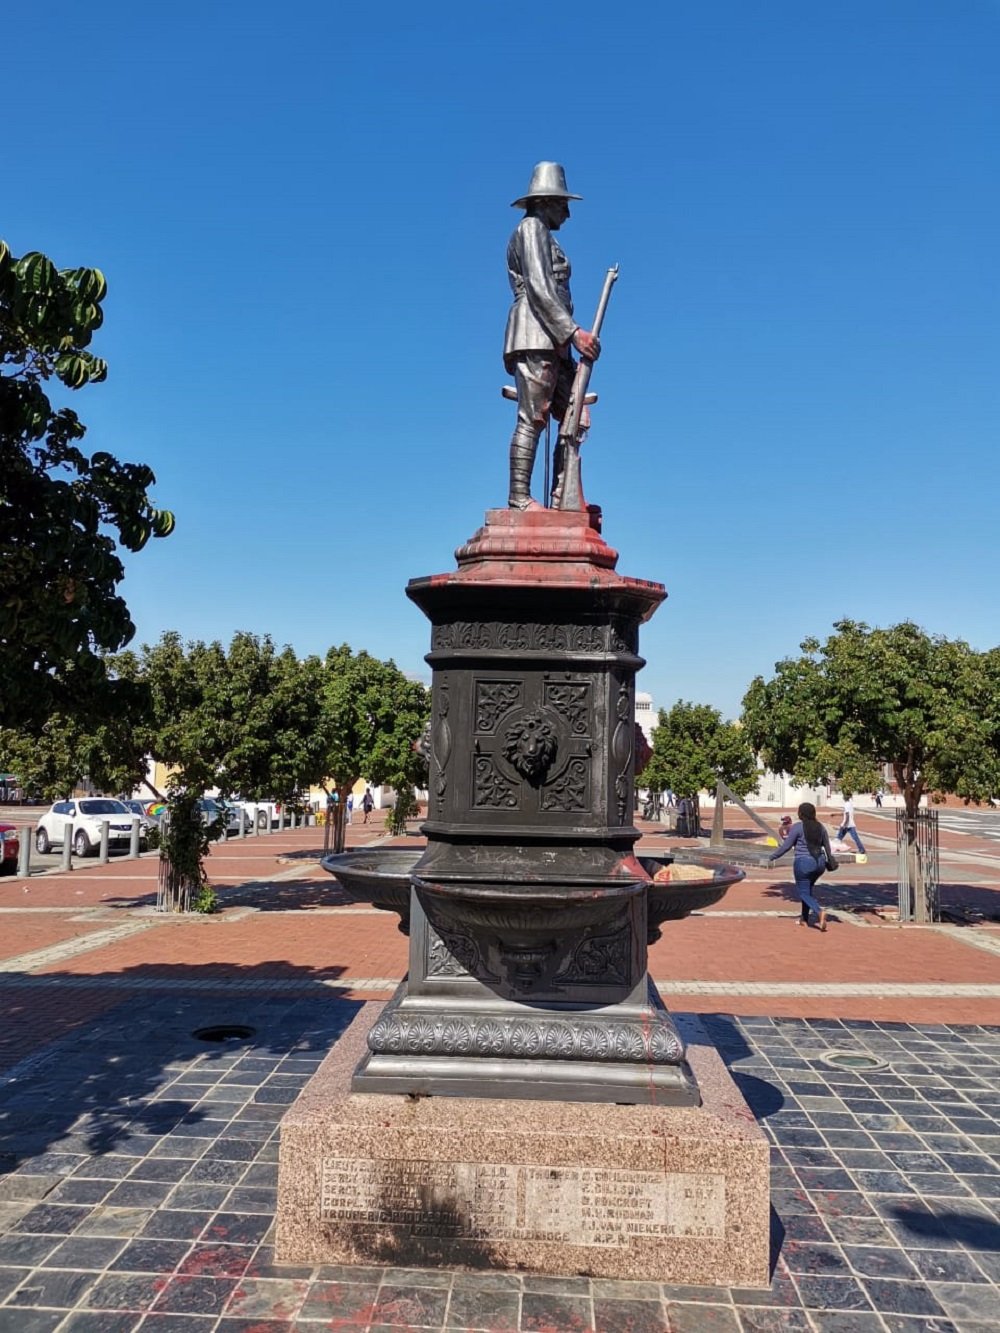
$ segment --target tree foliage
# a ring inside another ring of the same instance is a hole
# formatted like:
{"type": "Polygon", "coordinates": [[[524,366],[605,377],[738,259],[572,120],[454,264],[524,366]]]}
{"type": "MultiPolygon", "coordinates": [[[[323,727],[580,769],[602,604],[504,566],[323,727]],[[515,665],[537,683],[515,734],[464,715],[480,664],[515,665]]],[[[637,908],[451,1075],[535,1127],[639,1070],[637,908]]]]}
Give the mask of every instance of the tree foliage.
{"type": "Polygon", "coordinates": [[[289,802],[305,788],[328,780],[344,799],[359,777],[402,789],[420,780],[425,762],[413,749],[429,713],[428,690],[405,677],[394,664],[344,646],[329,651],[324,661],[314,656],[299,660],[290,646],[278,650],[270,637],[238,632],[227,649],[219,642],[183,641],[176,632],[168,632],[154,645],[115,658],[116,671],[147,689],[150,703],[142,740],[150,755],[177,771],[179,784],[201,790],[212,787],[250,799],[273,798],[289,802]]]}
{"type": "Polygon", "coordinates": [[[150,707],[145,739],[150,755],[177,771],[182,786],[203,789],[217,786],[224,794],[238,793],[248,799],[272,798],[288,802],[303,788],[321,779],[324,748],[321,712],[323,664],[316,656],[300,661],[289,646],[279,651],[269,636],[236,633],[227,651],[221,643],[183,642],[177,632],[167,632],[156,645],[118,658],[118,667],[143,684],[149,692],[150,707]]]}
{"type": "Polygon", "coordinates": [[[655,791],[672,790],[681,796],[695,798],[702,789],[713,790],[720,779],[740,797],[755,790],[757,779],[755,758],[745,732],[737,723],[724,721],[719,710],[708,705],[679,701],[669,710],[660,709],[658,724],[653,734],[652,755],[639,777],[642,784],[655,791]]]}
{"type": "MultiPolygon", "coordinates": [[[[146,769],[145,752],[135,722],[139,712],[127,709],[93,725],[77,716],[52,715],[37,732],[31,734],[10,729],[0,730],[0,771],[16,772],[23,789],[51,801],[66,799],[83,779],[89,779],[98,791],[128,794],[138,786],[146,769]]],[[[123,704],[132,698],[128,691],[119,690],[119,702],[123,704]]]]}
{"type": "Polygon", "coordinates": [[[323,703],[324,775],[344,799],[357,780],[363,777],[374,783],[391,785],[399,794],[426,780],[426,761],[416,748],[430,713],[430,692],[420,683],[407,678],[391,660],[381,661],[362,650],[355,654],[346,643],[326,653],[323,703]]]}
{"type": "Polygon", "coordinates": [[[117,546],[138,552],[151,537],[167,536],[175,524],[171,513],[154,509],[147,492],[156,479],[147,465],[120,462],[103,450],[88,456],[78,447],[86,431],[73,409],[52,404],[51,387],[74,391],[107,378],[107,364],[88,349],[102,322],[106,280],[95,268],[59,269],[39,251],[15,258],[0,240],[0,551],[0,726],[26,731],[40,728],[55,714],[114,714],[118,691],[106,675],[104,653],[118,651],[134,635],[134,626],[117,588],[124,573],[117,546]]]}
{"type": "Polygon", "coordinates": [[[837,778],[846,791],[871,791],[882,782],[882,764],[889,763],[909,813],[916,811],[922,795],[951,793],[979,803],[1000,792],[1000,654],[975,652],[966,642],[929,635],[911,621],[876,630],[861,622],[841,620],[824,643],[810,638],[801,644],[801,656],[777,662],[773,679],[755,678],[744,699],[743,718],[747,733],[769,768],[791,774],[796,782],[811,786],[837,778]]]}

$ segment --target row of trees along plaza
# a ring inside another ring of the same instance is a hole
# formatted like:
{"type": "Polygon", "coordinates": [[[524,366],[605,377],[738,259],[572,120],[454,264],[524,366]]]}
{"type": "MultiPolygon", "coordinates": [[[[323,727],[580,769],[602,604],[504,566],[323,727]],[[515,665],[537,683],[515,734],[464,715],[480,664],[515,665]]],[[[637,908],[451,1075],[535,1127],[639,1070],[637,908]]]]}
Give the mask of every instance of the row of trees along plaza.
{"type": "MultiPolygon", "coordinates": [[[[118,588],[124,574],[120,555],[172,534],[175,516],[154,507],[148,492],[156,480],[149,467],[82,450],[85,427],[62,399],[106,378],[108,366],[88,349],[103,320],[104,276],[95,268],[59,269],[38,251],[15,258],[0,241],[0,699],[0,770],[16,772],[24,785],[50,796],[65,794],[83,775],[108,792],[135,788],[151,755],[177,774],[170,797],[175,817],[186,816],[206,786],[252,798],[292,800],[304,786],[326,782],[344,798],[360,776],[405,793],[422,780],[422,760],[414,748],[430,709],[426,690],[395,667],[345,646],[303,660],[264,637],[238,633],[230,645],[185,642],[169,632],[154,646],[128,649],[136,631],[118,588]]],[[[747,690],[740,722],[727,722],[709,705],[680,703],[660,715],[651,757],[639,779],[643,785],[693,796],[721,780],[742,797],[756,785],[757,760],[807,786],[838,780],[844,789],[872,790],[890,764],[908,815],[915,817],[922,796],[953,794],[980,803],[1000,793],[1000,648],[979,653],[963,642],[930,635],[909,621],[884,630],[844,619],[823,644],[813,638],[747,690]]]]}
{"type": "Polygon", "coordinates": [[[882,785],[887,764],[904,803],[904,851],[915,919],[927,919],[926,879],[918,835],[918,813],[922,798],[937,800],[951,794],[978,805],[1000,796],[1000,648],[977,652],[965,642],[928,634],[910,621],[883,630],[843,619],[824,642],[809,638],[801,644],[800,655],[777,662],[772,678],[755,677],[745,695],[740,722],[727,722],[711,707],[683,702],[660,712],[650,759],[639,779],[644,785],[695,797],[721,780],[740,798],[756,790],[758,759],[771,771],[787,773],[798,786],[820,786],[837,782],[844,791],[873,791],[882,785]]]}

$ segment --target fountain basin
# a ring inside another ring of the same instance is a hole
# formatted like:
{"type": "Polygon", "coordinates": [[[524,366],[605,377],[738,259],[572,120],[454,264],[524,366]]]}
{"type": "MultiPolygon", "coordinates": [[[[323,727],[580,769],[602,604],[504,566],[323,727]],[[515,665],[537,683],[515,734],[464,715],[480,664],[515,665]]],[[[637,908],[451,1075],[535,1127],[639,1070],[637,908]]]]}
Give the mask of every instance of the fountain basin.
{"type": "MultiPolygon", "coordinates": [[[[573,924],[595,924],[616,914],[626,897],[643,889],[644,881],[627,880],[616,883],[562,888],[540,884],[486,884],[458,886],[420,880],[418,886],[433,910],[433,902],[448,899],[453,906],[461,899],[460,912],[481,927],[507,928],[515,924],[527,925],[544,915],[561,929],[565,927],[564,913],[570,913],[573,924]]],[[[648,875],[647,942],[660,939],[663,922],[679,919],[719,902],[733,885],[745,879],[745,870],[707,858],[703,862],[688,853],[681,864],[669,856],[639,856],[639,863],[648,875]],[[673,878],[667,882],[654,880],[657,872],[669,864],[680,877],[689,864],[712,872],[712,878],[673,878]]],[[[321,863],[352,901],[398,914],[400,932],[409,935],[411,874],[424,853],[422,848],[375,848],[326,856],[321,863]]]]}
{"type": "Polygon", "coordinates": [[[747,873],[736,866],[707,860],[703,863],[693,857],[687,857],[682,865],[668,856],[662,857],[639,856],[638,860],[651,879],[648,889],[647,912],[647,943],[652,944],[662,936],[661,926],[667,921],[679,919],[719,902],[733,885],[742,881],[747,873]],[[697,866],[712,873],[710,878],[683,878],[683,872],[690,866],[697,866]],[[656,873],[668,864],[679,876],[666,882],[655,880],[656,873]]]}
{"type": "Polygon", "coordinates": [[[328,856],[321,860],[322,868],[334,876],[342,889],[352,902],[369,904],[377,909],[396,913],[399,917],[398,930],[408,937],[410,931],[410,906],[411,874],[423,852],[423,848],[377,848],[347,852],[328,856]]]}

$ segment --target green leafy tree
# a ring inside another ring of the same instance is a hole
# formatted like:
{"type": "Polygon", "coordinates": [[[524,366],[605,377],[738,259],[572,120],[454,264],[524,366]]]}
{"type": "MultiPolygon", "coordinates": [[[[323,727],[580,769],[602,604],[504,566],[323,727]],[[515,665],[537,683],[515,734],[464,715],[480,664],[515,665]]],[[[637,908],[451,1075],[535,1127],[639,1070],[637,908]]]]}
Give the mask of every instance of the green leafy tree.
{"type": "Polygon", "coordinates": [[[789,773],[798,784],[815,785],[837,778],[845,791],[869,791],[881,784],[883,764],[889,764],[907,811],[909,881],[914,887],[914,914],[917,920],[927,920],[926,882],[916,837],[915,815],[922,797],[954,794],[976,803],[1000,793],[1000,659],[997,650],[978,654],[966,642],[929,635],[911,621],[876,630],[861,622],[841,620],[823,644],[813,637],[801,643],[801,656],[778,661],[773,678],[755,677],[744,699],[743,718],[749,738],[769,768],[789,773]]]}
{"type": "Polygon", "coordinates": [[[52,801],[67,798],[83,779],[88,779],[98,791],[111,794],[130,793],[142,780],[146,767],[145,751],[133,720],[124,712],[90,727],[78,717],[54,715],[36,732],[28,734],[7,729],[0,732],[0,771],[15,771],[24,789],[52,801]]]}
{"type": "Polygon", "coordinates": [[[150,754],[176,771],[183,787],[217,787],[225,794],[238,793],[249,799],[272,798],[289,802],[302,789],[322,779],[325,749],[321,727],[321,698],[324,681],[324,666],[317,656],[300,661],[290,646],[278,651],[270,637],[241,632],[235,635],[227,651],[220,642],[191,641],[185,645],[175,631],[165,633],[156,645],[119,657],[117,667],[142,683],[150,695],[149,721],[144,738],[150,754]]]}
{"type": "Polygon", "coordinates": [[[659,709],[658,724],[653,733],[652,754],[640,775],[641,784],[657,791],[668,789],[696,801],[698,793],[704,789],[711,791],[719,780],[724,782],[741,798],[756,789],[757,772],[754,754],[746,734],[739,724],[723,720],[720,711],[710,706],[680,700],[669,710],[659,709]]]}
{"type": "Polygon", "coordinates": [[[413,809],[413,786],[425,780],[426,762],[417,747],[430,713],[430,693],[422,684],[406,677],[392,661],[381,661],[362,650],[356,654],[345,644],[326,653],[326,676],[322,699],[323,771],[342,804],[359,778],[393,786],[402,805],[401,819],[413,809]]]}
{"type": "Polygon", "coordinates": [[[156,479],[147,465],[120,462],[104,451],[88,456],[78,446],[86,431],[73,409],[52,404],[50,388],[74,391],[107,378],[107,364],[88,349],[102,321],[106,282],[101,270],[90,268],[59,269],[39,251],[16,258],[0,240],[0,551],[0,727],[37,731],[54,713],[113,716],[119,693],[106,671],[104,653],[118,651],[135,633],[128,609],[116,590],[124,574],[117,547],[138,552],[152,536],[166,537],[174,526],[173,514],[153,508],[147,492],[156,479]]]}

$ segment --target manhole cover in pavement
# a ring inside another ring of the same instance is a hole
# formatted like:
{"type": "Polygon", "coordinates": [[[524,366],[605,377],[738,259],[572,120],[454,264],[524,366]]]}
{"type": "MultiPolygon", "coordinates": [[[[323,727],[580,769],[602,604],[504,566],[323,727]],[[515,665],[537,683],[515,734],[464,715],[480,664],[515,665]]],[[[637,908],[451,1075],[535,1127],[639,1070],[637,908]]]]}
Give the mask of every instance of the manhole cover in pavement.
{"type": "Polygon", "coordinates": [[[826,1063],[836,1068],[856,1070],[864,1070],[881,1069],[889,1067],[887,1061],[867,1052],[837,1051],[823,1053],[822,1060],[826,1063]]]}
{"type": "Polygon", "coordinates": [[[255,1028],[243,1025],[216,1025],[195,1030],[192,1035],[198,1040],[210,1043],[228,1043],[247,1040],[255,1035],[255,1028]]]}

